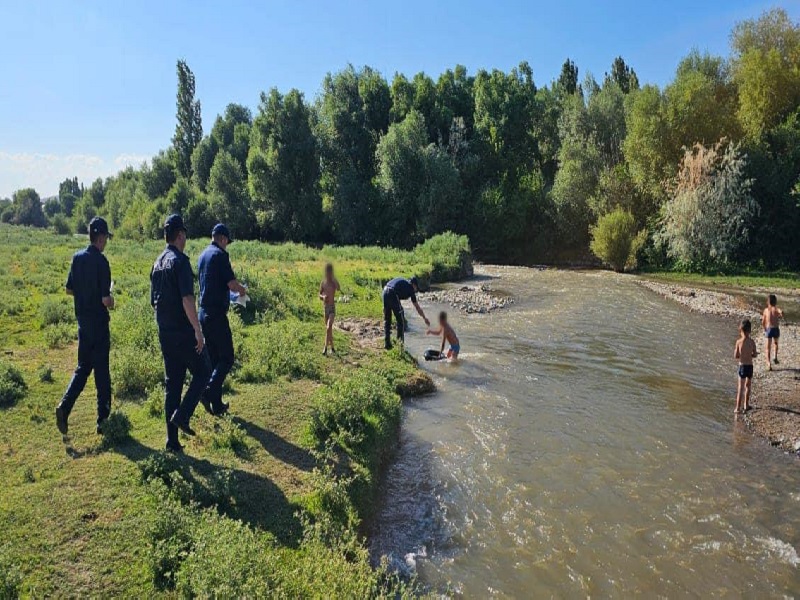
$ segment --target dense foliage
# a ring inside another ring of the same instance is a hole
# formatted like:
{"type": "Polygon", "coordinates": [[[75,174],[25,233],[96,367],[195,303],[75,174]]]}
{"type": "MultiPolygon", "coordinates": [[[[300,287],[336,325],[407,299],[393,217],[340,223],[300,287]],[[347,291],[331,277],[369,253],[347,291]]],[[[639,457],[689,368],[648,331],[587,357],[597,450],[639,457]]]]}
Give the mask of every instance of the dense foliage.
{"type": "Polygon", "coordinates": [[[650,239],[645,258],[652,266],[748,264],[775,268],[796,265],[800,256],[800,211],[796,197],[800,164],[800,27],[778,8],[757,18],[739,23],[732,32],[730,57],[691,52],[679,63],[672,81],[662,88],[641,82],[632,68],[619,56],[600,82],[590,75],[580,81],[578,65],[567,59],[557,80],[539,87],[527,62],[508,72],[479,70],[472,76],[460,65],[434,79],[422,72],[410,78],[398,73],[389,81],[371,67],[345,69],[325,76],[319,96],[311,102],[296,90],[264,93],[255,116],[245,107],[232,103],[216,120],[210,133],[203,136],[194,78],[185,62],[178,62],[177,124],[173,145],[139,169],[130,169],[85,187],[73,178],[62,183],[58,199],[46,201],[43,212],[31,209],[32,192],[24,189],[0,204],[2,220],[41,226],[46,218],[61,232],[67,224],[79,231],[94,214],[106,215],[123,236],[151,239],[166,211],[182,210],[193,232],[204,235],[215,220],[226,220],[240,238],[389,245],[408,249],[427,237],[448,230],[468,235],[478,258],[513,262],[572,261],[589,259],[590,230],[603,215],[622,207],[650,239]],[[685,148],[712,148],[724,139],[736,147],[740,184],[747,181],[754,204],[728,232],[751,242],[719,252],[716,242],[703,241],[689,258],[672,243],[666,253],[658,239],[674,239],[674,214],[679,205],[698,214],[686,218],[700,223],[706,202],[742,202],[726,195],[743,190],[721,186],[712,195],[701,189],[690,198],[670,184],[683,168],[685,148]]]}

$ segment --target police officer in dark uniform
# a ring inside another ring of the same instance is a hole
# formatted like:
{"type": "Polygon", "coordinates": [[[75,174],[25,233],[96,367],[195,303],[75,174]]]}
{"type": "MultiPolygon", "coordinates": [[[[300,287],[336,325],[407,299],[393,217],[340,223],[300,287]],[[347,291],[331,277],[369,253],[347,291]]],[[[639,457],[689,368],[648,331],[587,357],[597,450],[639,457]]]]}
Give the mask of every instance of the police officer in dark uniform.
{"type": "Polygon", "coordinates": [[[190,425],[190,420],[208,381],[209,373],[203,353],[205,342],[197,315],[194,293],[194,278],[189,259],[183,252],[187,238],[187,230],[180,215],[174,214],[168,217],[164,226],[164,233],[167,246],[155,262],[151,272],[151,304],[155,310],[165,368],[165,414],[167,425],[167,450],[181,453],[182,447],[178,439],[178,429],[191,436],[195,434],[190,425]],[[187,368],[193,377],[182,401],[181,395],[187,368]]]}
{"type": "Polygon", "coordinates": [[[416,299],[416,294],[419,290],[417,278],[412,276],[409,280],[397,277],[388,282],[384,288],[383,293],[384,324],[385,330],[385,349],[391,349],[391,335],[392,315],[393,313],[397,321],[397,336],[401,343],[404,341],[405,321],[401,300],[411,299],[413,305],[426,324],[431,324],[416,299]]]}
{"type": "Polygon", "coordinates": [[[227,316],[230,303],[230,291],[244,296],[247,290],[235,277],[226,248],[234,240],[229,230],[223,223],[217,223],[212,230],[212,241],[199,257],[198,272],[200,295],[199,303],[200,307],[199,318],[206,343],[212,371],[204,396],[203,402],[207,411],[215,415],[223,415],[230,406],[222,401],[222,390],[225,379],[234,363],[234,353],[232,336],[227,316]]]}
{"type": "Polygon", "coordinates": [[[109,264],[103,253],[108,240],[112,237],[104,218],[94,217],[88,225],[90,245],[74,255],[66,284],[66,293],[73,296],[75,313],[78,323],[78,364],[68,387],[55,412],[57,428],[65,436],[68,431],[68,418],[77,399],[84,388],[89,376],[93,370],[97,394],[97,434],[102,433],[103,424],[110,414],[111,402],[111,385],[109,365],[110,338],[109,329],[109,309],[114,307],[114,299],[111,293],[111,273],[109,264]]]}

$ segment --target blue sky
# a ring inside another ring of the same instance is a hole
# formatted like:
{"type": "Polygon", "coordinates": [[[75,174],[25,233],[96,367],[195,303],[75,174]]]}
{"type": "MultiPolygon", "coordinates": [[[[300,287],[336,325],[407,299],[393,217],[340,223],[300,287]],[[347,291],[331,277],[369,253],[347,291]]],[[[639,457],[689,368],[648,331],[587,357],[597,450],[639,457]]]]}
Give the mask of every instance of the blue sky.
{"type": "Polygon", "coordinates": [[[229,101],[256,108],[260,91],[276,86],[283,91],[295,86],[313,100],[325,74],[351,63],[357,66],[368,64],[390,78],[397,71],[411,75],[422,70],[433,76],[461,62],[473,73],[480,68],[508,69],[527,59],[539,84],[555,79],[566,56],[576,61],[582,77],[588,71],[601,78],[615,56],[622,55],[645,82],[668,83],[679,59],[693,47],[727,55],[728,34],[736,21],[756,16],[776,4],[785,7],[795,19],[800,18],[800,0],[785,0],[779,3],[754,0],[637,0],[486,1],[462,0],[386,2],[361,0],[346,2],[280,1],[62,0],[40,1],[0,0],[0,197],[10,196],[14,189],[32,185],[44,196],[56,193],[59,181],[73,174],[86,181],[113,173],[128,164],[137,164],[169,144],[174,128],[176,58],[185,57],[196,76],[206,132],[229,101]]]}

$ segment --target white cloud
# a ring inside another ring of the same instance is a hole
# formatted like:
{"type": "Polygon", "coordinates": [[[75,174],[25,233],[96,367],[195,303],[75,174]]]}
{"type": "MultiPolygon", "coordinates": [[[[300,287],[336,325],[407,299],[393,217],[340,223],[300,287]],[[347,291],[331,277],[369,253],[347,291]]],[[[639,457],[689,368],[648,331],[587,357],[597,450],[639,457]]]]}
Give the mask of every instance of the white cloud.
{"type": "Polygon", "coordinates": [[[148,161],[149,157],[131,154],[122,154],[109,158],[86,154],[74,154],[62,155],[38,153],[13,153],[0,151],[0,198],[10,197],[15,190],[27,187],[34,187],[42,197],[57,195],[60,182],[69,177],[78,177],[79,181],[87,185],[99,177],[108,177],[129,166],[139,167],[144,162],[148,161]]]}

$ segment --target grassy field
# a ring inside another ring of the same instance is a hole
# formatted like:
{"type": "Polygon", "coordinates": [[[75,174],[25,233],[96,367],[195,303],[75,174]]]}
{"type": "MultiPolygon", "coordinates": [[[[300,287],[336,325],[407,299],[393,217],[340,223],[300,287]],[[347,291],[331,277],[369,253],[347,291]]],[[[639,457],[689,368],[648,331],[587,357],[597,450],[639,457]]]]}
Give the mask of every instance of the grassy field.
{"type": "MultiPolygon", "coordinates": [[[[398,273],[442,280],[457,277],[466,266],[467,240],[446,234],[411,252],[373,248],[325,248],[238,242],[229,248],[238,277],[250,285],[252,304],[231,316],[237,360],[229,392],[233,415],[216,421],[198,409],[195,438],[183,440],[187,454],[179,459],[161,452],[164,442],[162,365],[152,313],[148,303],[148,270],[164,244],[112,240],[107,248],[118,304],[112,315],[112,376],[114,399],[109,431],[102,437],[94,433],[95,403],[92,380],[71,413],[69,438],[61,439],[52,414],[74,368],[76,327],[70,301],[62,292],[72,252],[87,244],[84,238],[2,225],[0,233],[6,256],[0,265],[0,473],[0,598],[20,596],[205,596],[356,597],[404,595],[412,591],[383,570],[371,568],[361,538],[362,524],[370,515],[381,467],[397,436],[401,413],[400,394],[429,385],[408,355],[396,350],[387,353],[363,346],[341,332],[336,333],[337,356],[322,357],[323,333],[321,306],[316,294],[325,261],[334,261],[346,301],[339,303],[338,317],[379,317],[381,283],[398,273]]],[[[186,250],[194,262],[207,240],[192,240],[186,250]]]]}

